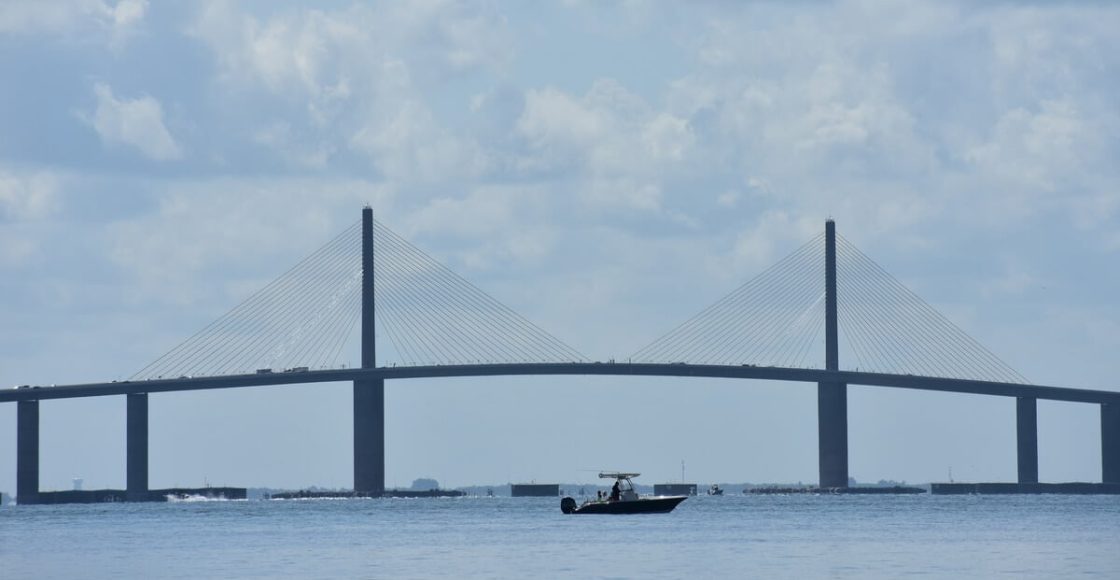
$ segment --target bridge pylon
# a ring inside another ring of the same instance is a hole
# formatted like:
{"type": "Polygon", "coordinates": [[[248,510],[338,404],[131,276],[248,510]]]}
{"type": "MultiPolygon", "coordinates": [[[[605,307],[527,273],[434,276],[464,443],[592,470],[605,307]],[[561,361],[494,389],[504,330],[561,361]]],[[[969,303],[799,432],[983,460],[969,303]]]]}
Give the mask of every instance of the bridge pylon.
{"type": "MultiPolygon", "coordinates": [[[[385,490],[384,378],[356,379],[353,383],[353,413],[354,491],[359,492],[379,493],[385,490]]],[[[374,225],[372,208],[367,205],[363,210],[362,219],[361,356],[363,369],[376,368],[375,300],[374,279],[374,225]]]]}
{"type": "MultiPolygon", "coordinates": [[[[848,469],[847,384],[838,382],[818,382],[818,429],[819,485],[823,487],[848,487],[848,469]]],[[[834,220],[828,219],[825,225],[825,304],[826,370],[839,371],[838,341],[836,233],[834,220]]]]}

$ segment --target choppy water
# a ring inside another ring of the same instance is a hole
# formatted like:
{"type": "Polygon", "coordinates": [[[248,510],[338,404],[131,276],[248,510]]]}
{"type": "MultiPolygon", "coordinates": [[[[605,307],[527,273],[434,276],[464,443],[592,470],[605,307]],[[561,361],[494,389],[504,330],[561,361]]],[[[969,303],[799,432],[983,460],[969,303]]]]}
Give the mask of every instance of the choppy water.
{"type": "Polygon", "coordinates": [[[634,516],[563,516],[557,499],[493,498],[206,502],[0,507],[0,578],[500,578],[523,577],[622,578],[1072,578],[1120,578],[1120,496],[1059,496],[750,496],[692,497],[671,514],[634,516]]]}

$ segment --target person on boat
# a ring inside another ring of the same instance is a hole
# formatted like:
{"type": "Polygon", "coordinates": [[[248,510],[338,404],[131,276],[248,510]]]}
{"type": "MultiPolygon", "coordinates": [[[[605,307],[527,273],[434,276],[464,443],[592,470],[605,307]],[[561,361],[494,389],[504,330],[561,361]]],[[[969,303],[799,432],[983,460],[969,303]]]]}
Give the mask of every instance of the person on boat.
{"type": "Polygon", "coordinates": [[[601,490],[597,490],[597,500],[600,501],[603,499],[603,493],[601,490]]]}
{"type": "Polygon", "coordinates": [[[609,496],[609,501],[620,501],[620,483],[616,480],[613,486],[609,496]]]}

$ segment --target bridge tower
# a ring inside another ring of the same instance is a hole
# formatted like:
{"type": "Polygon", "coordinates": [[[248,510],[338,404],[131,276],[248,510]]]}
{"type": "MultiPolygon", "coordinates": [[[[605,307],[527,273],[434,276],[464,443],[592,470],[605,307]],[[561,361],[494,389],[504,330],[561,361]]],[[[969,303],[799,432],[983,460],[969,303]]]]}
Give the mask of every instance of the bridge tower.
{"type": "MultiPolygon", "coordinates": [[[[359,492],[381,493],[384,489],[385,473],[384,410],[384,378],[356,379],[353,384],[354,440],[354,491],[359,492]]],[[[374,230],[372,207],[366,206],[362,213],[362,265],[361,360],[363,370],[376,368],[375,327],[374,256],[374,230]]]]}
{"type": "MultiPolygon", "coordinates": [[[[847,384],[839,382],[819,382],[818,387],[818,429],[819,483],[820,487],[848,487],[848,473],[847,384]]],[[[835,223],[831,218],[825,224],[825,305],[826,370],[838,371],[837,281],[835,223]]]]}

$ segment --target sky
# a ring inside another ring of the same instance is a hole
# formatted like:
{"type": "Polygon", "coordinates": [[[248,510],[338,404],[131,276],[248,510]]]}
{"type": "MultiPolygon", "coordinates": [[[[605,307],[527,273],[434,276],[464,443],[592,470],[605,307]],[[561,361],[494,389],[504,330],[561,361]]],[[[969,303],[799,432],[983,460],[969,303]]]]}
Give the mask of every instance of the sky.
{"type": "MultiPolygon", "coordinates": [[[[77,383],[129,377],[358,220],[369,203],[378,220],[503,303],[593,359],[625,358],[811,239],[833,217],[840,234],[1035,384],[1118,390],[1115,353],[1120,351],[1120,165],[1120,7],[1106,2],[643,2],[319,2],[147,2],[143,0],[6,0],[0,11],[0,386],[77,383]]],[[[657,378],[505,377],[398,381],[387,384],[387,485],[430,476],[445,486],[515,482],[591,482],[598,469],[638,470],[646,482],[687,481],[816,482],[816,388],[811,384],[657,378]]],[[[150,485],[351,486],[351,386],[325,384],[153,395],[150,399],[150,485]]],[[[849,388],[849,471],[858,481],[1013,481],[1016,474],[1014,400],[854,386],[849,388]]],[[[41,489],[125,487],[125,400],[120,396],[41,403],[41,489]]],[[[1039,402],[1040,478],[1044,481],[1100,481],[1099,409],[1091,405],[1039,402]]],[[[15,409],[0,404],[0,490],[15,492],[15,409]]]]}

